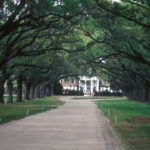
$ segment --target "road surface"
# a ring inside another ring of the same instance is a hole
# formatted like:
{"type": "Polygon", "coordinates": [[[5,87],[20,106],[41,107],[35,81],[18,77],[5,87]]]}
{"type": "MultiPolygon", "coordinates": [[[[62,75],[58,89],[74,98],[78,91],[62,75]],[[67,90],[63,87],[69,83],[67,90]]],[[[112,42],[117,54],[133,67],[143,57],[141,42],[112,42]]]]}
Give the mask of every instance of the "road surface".
{"type": "Polygon", "coordinates": [[[20,120],[10,122],[6,124],[0,125],[0,150],[124,150],[124,149],[118,138],[114,133],[108,121],[102,114],[94,103],[90,100],[71,100],[70,97],[61,97],[62,100],[67,101],[64,105],[59,107],[59,108],[38,114],[30,116],[20,120]]]}

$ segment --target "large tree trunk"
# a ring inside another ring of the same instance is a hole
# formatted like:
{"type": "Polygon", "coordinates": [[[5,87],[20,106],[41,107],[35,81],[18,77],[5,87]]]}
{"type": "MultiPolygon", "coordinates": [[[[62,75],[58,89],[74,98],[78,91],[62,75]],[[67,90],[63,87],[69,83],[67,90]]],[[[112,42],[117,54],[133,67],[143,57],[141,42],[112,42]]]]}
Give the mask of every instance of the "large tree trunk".
{"type": "Polygon", "coordinates": [[[1,71],[0,69],[0,74],[1,72],[0,77],[0,103],[4,103],[4,85],[6,81],[7,77],[6,71],[4,67],[4,70],[3,67],[1,71]]]}
{"type": "Polygon", "coordinates": [[[43,95],[45,98],[46,94],[46,84],[44,84],[43,91],[43,95]]]}
{"type": "Polygon", "coordinates": [[[31,99],[35,99],[35,86],[34,84],[31,88],[31,99]]]}
{"type": "Polygon", "coordinates": [[[25,86],[26,90],[25,91],[25,98],[26,100],[30,100],[30,94],[31,84],[30,83],[26,83],[25,86]]]}
{"type": "Polygon", "coordinates": [[[51,83],[50,88],[51,86],[51,96],[55,95],[54,94],[54,83],[51,83]]]}
{"type": "Polygon", "coordinates": [[[143,92],[143,102],[147,102],[148,104],[149,98],[149,94],[150,84],[149,83],[145,83],[144,85],[143,92]]]}
{"type": "Polygon", "coordinates": [[[4,83],[5,83],[3,79],[4,78],[0,78],[0,103],[4,103],[4,83]]]}
{"type": "Polygon", "coordinates": [[[44,84],[41,84],[40,89],[40,98],[43,98],[44,97],[44,93],[43,88],[44,90],[44,84]]]}
{"type": "Polygon", "coordinates": [[[35,96],[36,98],[40,98],[40,84],[38,84],[35,89],[35,96]]]}
{"type": "Polygon", "coordinates": [[[40,92],[41,93],[40,96],[42,98],[46,96],[46,83],[44,83],[41,85],[40,92]]]}
{"type": "Polygon", "coordinates": [[[8,95],[9,95],[8,99],[8,103],[13,103],[13,84],[11,80],[8,80],[7,84],[8,90],[8,95]]]}
{"type": "Polygon", "coordinates": [[[148,104],[150,104],[150,91],[149,89],[148,98],[148,104]]]}
{"type": "Polygon", "coordinates": [[[47,84],[46,87],[46,96],[50,96],[51,95],[51,91],[49,86],[47,84]]]}
{"type": "Polygon", "coordinates": [[[22,99],[22,85],[23,81],[22,76],[19,76],[19,77],[17,81],[17,102],[23,102],[22,99]]]}

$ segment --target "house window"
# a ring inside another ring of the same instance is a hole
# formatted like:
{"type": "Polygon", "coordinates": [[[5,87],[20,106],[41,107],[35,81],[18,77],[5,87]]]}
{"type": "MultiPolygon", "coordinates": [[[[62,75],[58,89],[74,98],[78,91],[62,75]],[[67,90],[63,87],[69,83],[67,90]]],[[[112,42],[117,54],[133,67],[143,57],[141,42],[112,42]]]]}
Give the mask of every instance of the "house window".
{"type": "Polygon", "coordinates": [[[74,83],[74,79],[70,80],[73,82],[71,83],[74,83]]]}
{"type": "Polygon", "coordinates": [[[94,79],[93,84],[96,85],[97,83],[96,79],[95,81],[94,79]]]}
{"type": "Polygon", "coordinates": [[[90,86],[91,85],[91,81],[89,80],[86,81],[87,86],[90,86]]]}
{"type": "Polygon", "coordinates": [[[85,81],[83,80],[81,80],[81,84],[85,84],[85,81]]]}
{"type": "Polygon", "coordinates": [[[68,83],[70,81],[68,79],[64,79],[65,83],[68,83]]]}

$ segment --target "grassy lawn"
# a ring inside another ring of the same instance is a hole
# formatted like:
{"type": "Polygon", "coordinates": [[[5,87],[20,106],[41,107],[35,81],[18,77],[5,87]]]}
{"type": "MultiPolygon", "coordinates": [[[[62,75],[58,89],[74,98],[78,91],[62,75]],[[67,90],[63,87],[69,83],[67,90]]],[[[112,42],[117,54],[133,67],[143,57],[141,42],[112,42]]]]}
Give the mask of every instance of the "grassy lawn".
{"type": "Polygon", "coordinates": [[[51,107],[47,105],[61,105],[65,102],[60,101],[58,98],[59,97],[45,97],[47,98],[38,99],[30,101],[27,101],[19,103],[14,102],[14,104],[9,104],[3,105],[5,104],[0,104],[0,124],[2,124],[8,122],[12,120],[16,120],[27,116],[30,115],[38,113],[52,109],[56,108],[58,106],[53,106],[51,107]]]}
{"type": "Polygon", "coordinates": [[[124,144],[126,149],[129,150],[150,150],[150,105],[143,104],[136,102],[130,101],[126,99],[122,100],[100,100],[96,101],[96,103],[105,116],[107,116],[109,119],[112,125],[124,144]]]}
{"type": "Polygon", "coordinates": [[[51,97],[47,97],[34,100],[30,101],[26,101],[22,103],[23,102],[14,102],[15,105],[58,105],[63,104],[63,102],[57,99],[59,98],[57,96],[53,96],[51,97]]]}

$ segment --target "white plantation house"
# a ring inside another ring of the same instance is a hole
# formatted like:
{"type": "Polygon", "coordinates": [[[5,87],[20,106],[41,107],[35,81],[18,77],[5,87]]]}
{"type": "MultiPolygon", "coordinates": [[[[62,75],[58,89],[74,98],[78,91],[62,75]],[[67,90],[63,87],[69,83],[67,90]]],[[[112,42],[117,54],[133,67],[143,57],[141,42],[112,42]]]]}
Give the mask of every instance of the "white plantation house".
{"type": "Polygon", "coordinates": [[[79,90],[83,90],[84,93],[89,94],[93,93],[95,91],[93,90],[98,91],[99,91],[99,79],[96,77],[91,77],[81,76],[79,82],[79,90]]]}
{"type": "Polygon", "coordinates": [[[79,78],[70,78],[72,77],[65,79],[63,79],[59,82],[62,84],[63,88],[63,89],[68,90],[66,89],[71,90],[83,90],[84,93],[89,95],[94,93],[94,91],[97,91],[98,92],[107,90],[110,91],[110,84],[106,81],[104,81],[97,77],[96,76],[92,77],[82,76],[77,77],[79,78]]]}

